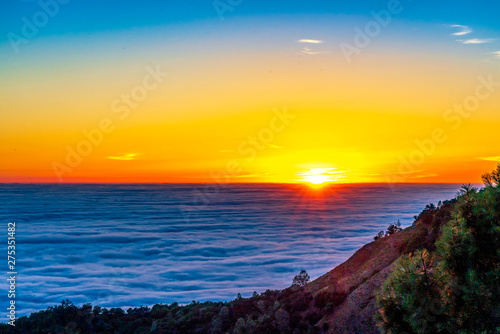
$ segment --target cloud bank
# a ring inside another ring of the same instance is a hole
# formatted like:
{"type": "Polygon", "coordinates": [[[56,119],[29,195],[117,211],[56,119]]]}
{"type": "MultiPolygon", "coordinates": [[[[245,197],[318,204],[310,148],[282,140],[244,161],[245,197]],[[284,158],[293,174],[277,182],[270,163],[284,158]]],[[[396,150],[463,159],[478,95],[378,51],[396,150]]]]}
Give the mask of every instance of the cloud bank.
{"type": "MultiPolygon", "coordinates": [[[[125,307],[174,302],[188,303],[194,300],[233,300],[239,292],[246,296],[269,289],[281,289],[290,286],[293,276],[305,268],[313,278],[320,276],[345,260],[380,231],[399,218],[406,227],[426,204],[452,197],[460,185],[397,185],[394,193],[385,185],[351,186],[336,187],[324,191],[324,196],[310,196],[311,189],[302,185],[241,185],[229,186],[209,198],[209,203],[201,209],[188,211],[189,221],[185,221],[178,207],[192,208],[196,189],[204,186],[166,185],[0,185],[0,216],[3,222],[16,221],[18,246],[16,255],[19,275],[17,300],[21,316],[59,303],[66,298],[77,304],[90,303],[107,307],[125,307]]],[[[6,280],[1,280],[0,289],[6,291],[6,280]]],[[[6,243],[2,243],[1,251],[6,253],[6,243]]]]}

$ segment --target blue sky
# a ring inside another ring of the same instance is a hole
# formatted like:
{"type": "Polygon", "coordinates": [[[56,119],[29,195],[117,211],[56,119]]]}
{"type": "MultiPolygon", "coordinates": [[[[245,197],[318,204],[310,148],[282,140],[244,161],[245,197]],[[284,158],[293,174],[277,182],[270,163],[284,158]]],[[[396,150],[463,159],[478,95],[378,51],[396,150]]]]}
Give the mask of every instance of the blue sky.
{"type": "MultiPolygon", "coordinates": [[[[62,6],[59,12],[40,32],[38,36],[49,36],[69,34],[92,33],[128,29],[136,27],[146,27],[177,23],[185,23],[203,20],[212,20],[216,23],[220,23],[219,17],[212,1],[163,0],[106,2],[94,0],[83,1],[79,0],[72,0],[62,6]]],[[[398,16],[399,20],[468,25],[481,29],[500,30],[500,3],[496,1],[421,1],[400,1],[406,9],[398,16]]],[[[257,15],[320,14],[369,15],[370,11],[387,7],[388,0],[376,1],[284,1],[276,2],[260,0],[242,0],[233,10],[225,15],[226,20],[257,15]]],[[[17,1],[6,3],[0,15],[1,43],[7,42],[7,32],[17,32],[21,30],[23,15],[29,19],[40,9],[38,1],[17,1]]],[[[220,0],[227,3],[228,0],[220,0]]]]}

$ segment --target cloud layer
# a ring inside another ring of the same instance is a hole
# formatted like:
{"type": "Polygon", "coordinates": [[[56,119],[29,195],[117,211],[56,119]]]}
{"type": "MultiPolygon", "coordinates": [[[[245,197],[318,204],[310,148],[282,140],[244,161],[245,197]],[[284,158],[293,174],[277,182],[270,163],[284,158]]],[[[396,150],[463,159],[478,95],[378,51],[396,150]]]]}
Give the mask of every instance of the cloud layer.
{"type": "MultiPolygon", "coordinates": [[[[294,275],[305,268],[314,279],[345,260],[364,244],[372,240],[374,234],[399,218],[406,227],[412,222],[411,217],[419,213],[425,204],[452,197],[459,185],[398,185],[393,193],[387,186],[349,186],[331,189],[321,195],[304,186],[261,185],[229,186],[217,193],[203,193],[203,186],[161,185],[0,185],[0,216],[3,222],[17,221],[18,302],[20,314],[26,314],[54,305],[67,298],[78,304],[89,302],[107,307],[125,307],[197,300],[231,300],[240,292],[245,296],[268,289],[279,289],[289,286],[294,275]],[[208,200],[200,203],[200,193],[208,200]],[[199,205],[208,202],[194,211],[193,204],[199,205]]],[[[1,280],[0,289],[6,291],[6,282],[1,280]]],[[[1,252],[7,252],[3,242],[1,252]]]]}

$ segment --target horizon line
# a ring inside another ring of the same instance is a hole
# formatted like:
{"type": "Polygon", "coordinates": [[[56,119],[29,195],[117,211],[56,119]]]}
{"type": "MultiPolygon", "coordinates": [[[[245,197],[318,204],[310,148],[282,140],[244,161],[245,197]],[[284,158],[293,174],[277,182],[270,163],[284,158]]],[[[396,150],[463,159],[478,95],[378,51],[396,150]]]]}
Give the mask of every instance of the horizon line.
{"type": "MultiPolygon", "coordinates": [[[[43,185],[97,185],[110,184],[108,185],[119,184],[153,184],[192,185],[212,185],[216,184],[221,186],[230,185],[260,185],[264,184],[269,185],[309,185],[309,182],[229,182],[225,183],[209,182],[0,182],[0,185],[12,185],[16,184],[25,185],[34,185],[38,184],[43,185]]],[[[474,184],[484,184],[481,182],[390,182],[338,182],[325,182],[323,186],[340,185],[374,184],[380,185],[385,184],[389,185],[392,184],[474,184]]]]}

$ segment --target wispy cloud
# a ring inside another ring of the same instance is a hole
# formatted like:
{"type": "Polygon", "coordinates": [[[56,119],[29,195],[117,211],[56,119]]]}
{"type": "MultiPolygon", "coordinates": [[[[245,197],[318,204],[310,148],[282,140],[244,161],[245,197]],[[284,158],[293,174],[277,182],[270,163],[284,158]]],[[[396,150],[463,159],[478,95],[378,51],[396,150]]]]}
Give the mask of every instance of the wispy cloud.
{"type": "Polygon", "coordinates": [[[474,39],[462,40],[457,40],[457,41],[462,43],[463,44],[482,44],[489,43],[496,40],[494,38],[482,39],[476,38],[472,38],[474,39]]]}
{"type": "Polygon", "coordinates": [[[479,157],[478,159],[487,161],[491,161],[500,162],[500,156],[495,156],[497,157],[479,157]]]}
{"type": "Polygon", "coordinates": [[[439,176],[439,174],[431,173],[425,173],[423,174],[419,174],[412,176],[408,177],[411,178],[415,179],[424,178],[429,178],[439,176]]]}
{"type": "Polygon", "coordinates": [[[468,34],[472,32],[472,30],[470,27],[462,25],[450,25],[450,27],[455,28],[457,28],[461,30],[452,34],[452,35],[457,36],[462,36],[468,34]]]}
{"type": "Polygon", "coordinates": [[[317,44],[321,44],[324,42],[320,40],[306,39],[301,39],[296,42],[303,43],[317,44]]]}
{"type": "Polygon", "coordinates": [[[138,154],[134,153],[130,153],[128,154],[127,154],[119,156],[110,156],[106,158],[109,159],[114,160],[118,160],[127,161],[134,160],[135,158],[138,154]]]}
{"type": "Polygon", "coordinates": [[[408,171],[397,173],[400,174],[414,174],[423,172],[426,170],[415,170],[413,171],[408,171]]]}
{"type": "Polygon", "coordinates": [[[497,58],[500,58],[500,51],[497,51],[490,53],[496,55],[497,58]]]}
{"type": "Polygon", "coordinates": [[[302,53],[304,54],[311,55],[322,54],[329,53],[329,51],[314,51],[310,48],[307,47],[303,48],[302,53]]]}

